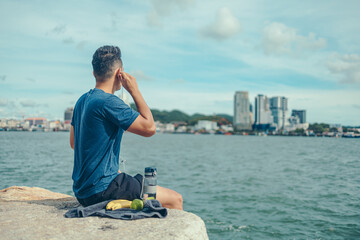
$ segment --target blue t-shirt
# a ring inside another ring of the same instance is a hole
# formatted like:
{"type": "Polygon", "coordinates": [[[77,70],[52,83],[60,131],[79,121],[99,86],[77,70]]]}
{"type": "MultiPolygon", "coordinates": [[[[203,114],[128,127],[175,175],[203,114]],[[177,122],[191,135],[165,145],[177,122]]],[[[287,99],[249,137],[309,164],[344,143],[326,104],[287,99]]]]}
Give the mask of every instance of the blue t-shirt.
{"type": "Polygon", "coordinates": [[[135,120],[138,117],[139,113],[133,110],[115,95],[107,93],[100,89],[94,88],[80,97],[75,106],[71,123],[74,129],[75,146],[74,147],[74,166],[72,178],[73,180],[73,190],[76,197],[83,199],[100,192],[106,190],[111,181],[118,175],[119,165],[120,146],[123,133],[135,120]]]}

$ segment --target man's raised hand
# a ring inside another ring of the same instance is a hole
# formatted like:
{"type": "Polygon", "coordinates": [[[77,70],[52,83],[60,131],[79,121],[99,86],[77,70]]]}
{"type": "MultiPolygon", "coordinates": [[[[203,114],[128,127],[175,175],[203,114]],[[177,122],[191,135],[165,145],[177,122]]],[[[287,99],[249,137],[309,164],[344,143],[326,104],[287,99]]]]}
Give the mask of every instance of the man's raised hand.
{"type": "Polygon", "coordinates": [[[118,76],[122,84],[122,85],[131,95],[135,93],[139,90],[138,87],[137,83],[136,78],[125,72],[119,72],[119,74],[118,76]]]}

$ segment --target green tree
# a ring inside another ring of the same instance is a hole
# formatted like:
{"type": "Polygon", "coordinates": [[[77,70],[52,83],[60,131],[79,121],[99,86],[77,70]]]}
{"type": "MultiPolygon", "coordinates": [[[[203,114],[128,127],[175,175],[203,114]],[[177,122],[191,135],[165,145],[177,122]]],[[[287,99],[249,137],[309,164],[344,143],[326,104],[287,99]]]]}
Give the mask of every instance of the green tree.
{"type": "Polygon", "coordinates": [[[332,127],[332,129],[331,127],[329,131],[332,132],[338,132],[338,129],[336,127],[332,127]]]}
{"type": "Polygon", "coordinates": [[[308,129],[314,131],[315,134],[322,133],[328,131],[329,131],[329,124],[321,123],[313,123],[315,124],[310,124],[308,129]]]}
{"type": "MultiPolygon", "coordinates": [[[[224,124],[231,124],[233,120],[233,117],[229,115],[225,114],[210,115],[206,115],[198,113],[196,113],[192,115],[191,116],[179,110],[165,111],[163,111],[155,109],[151,109],[151,111],[153,115],[155,121],[159,121],[163,123],[180,122],[185,122],[189,125],[194,125],[200,120],[205,120],[214,121],[218,122],[219,125],[224,124]]],[[[130,107],[137,111],[136,104],[132,103],[131,102],[130,107]]]]}
{"type": "Polygon", "coordinates": [[[303,128],[298,128],[293,132],[297,135],[304,135],[305,131],[303,128]]]}

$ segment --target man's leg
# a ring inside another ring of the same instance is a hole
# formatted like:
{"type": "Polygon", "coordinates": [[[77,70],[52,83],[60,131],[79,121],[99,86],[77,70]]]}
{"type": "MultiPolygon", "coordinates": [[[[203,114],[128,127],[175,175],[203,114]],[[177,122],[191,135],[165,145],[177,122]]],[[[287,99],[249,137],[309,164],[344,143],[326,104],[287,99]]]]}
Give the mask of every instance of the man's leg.
{"type": "Polygon", "coordinates": [[[173,190],[166,188],[158,186],[157,187],[156,199],[162,204],[162,206],[167,208],[183,210],[183,200],[181,194],[180,194],[173,190]]]}

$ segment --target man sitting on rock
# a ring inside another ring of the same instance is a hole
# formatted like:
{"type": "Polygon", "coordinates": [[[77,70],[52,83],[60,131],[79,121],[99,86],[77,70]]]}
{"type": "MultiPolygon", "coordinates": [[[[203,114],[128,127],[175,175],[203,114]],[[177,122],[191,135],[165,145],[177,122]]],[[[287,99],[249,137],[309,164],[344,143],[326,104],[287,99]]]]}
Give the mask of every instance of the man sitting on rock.
{"type": "MultiPolygon", "coordinates": [[[[96,80],[95,88],[82,95],[76,103],[71,124],[70,139],[70,145],[74,149],[73,190],[77,199],[82,205],[87,206],[106,200],[121,199],[133,200],[141,197],[143,178],[140,174],[133,177],[119,171],[119,159],[122,134],[126,131],[146,137],[154,136],[156,129],[152,114],[140,92],[135,78],[129,74],[123,71],[120,48],[114,46],[103,46],[96,50],[92,58],[93,74],[96,80]],[[121,88],[125,88],[131,95],[136,105],[138,112],[133,110],[113,93],[121,88]]],[[[182,195],[172,190],[158,186],[156,197],[164,207],[178,209],[182,209],[182,195]]]]}

